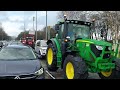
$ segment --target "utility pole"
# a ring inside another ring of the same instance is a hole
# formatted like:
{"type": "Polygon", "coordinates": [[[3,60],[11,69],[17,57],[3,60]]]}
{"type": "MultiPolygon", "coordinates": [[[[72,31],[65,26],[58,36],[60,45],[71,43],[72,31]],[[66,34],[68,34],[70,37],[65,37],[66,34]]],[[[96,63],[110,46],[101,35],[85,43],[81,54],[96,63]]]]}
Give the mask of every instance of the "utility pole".
{"type": "Polygon", "coordinates": [[[37,40],[37,10],[36,12],[36,42],[37,40]]]}
{"type": "Polygon", "coordinates": [[[33,31],[36,31],[34,29],[34,25],[35,17],[33,17],[33,31]]]}
{"type": "Polygon", "coordinates": [[[2,42],[3,40],[3,29],[2,31],[2,42]]]}
{"type": "Polygon", "coordinates": [[[46,12],[46,41],[47,39],[47,10],[46,12]]]}
{"type": "Polygon", "coordinates": [[[24,12],[24,39],[25,37],[25,10],[24,12]]]}
{"type": "Polygon", "coordinates": [[[51,27],[49,25],[48,30],[48,39],[50,39],[50,31],[51,27]]]}

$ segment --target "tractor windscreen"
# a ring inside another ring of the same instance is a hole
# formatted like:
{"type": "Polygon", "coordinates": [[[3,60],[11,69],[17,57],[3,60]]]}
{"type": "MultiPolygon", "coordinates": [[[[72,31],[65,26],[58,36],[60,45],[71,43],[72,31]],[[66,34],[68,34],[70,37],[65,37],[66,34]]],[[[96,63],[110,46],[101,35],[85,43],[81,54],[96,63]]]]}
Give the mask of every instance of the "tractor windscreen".
{"type": "Polygon", "coordinates": [[[69,25],[68,23],[68,36],[72,39],[70,40],[75,40],[77,38],[90,38],[90,27],[86,25],[74,24],[70,23],[69,25]]]}

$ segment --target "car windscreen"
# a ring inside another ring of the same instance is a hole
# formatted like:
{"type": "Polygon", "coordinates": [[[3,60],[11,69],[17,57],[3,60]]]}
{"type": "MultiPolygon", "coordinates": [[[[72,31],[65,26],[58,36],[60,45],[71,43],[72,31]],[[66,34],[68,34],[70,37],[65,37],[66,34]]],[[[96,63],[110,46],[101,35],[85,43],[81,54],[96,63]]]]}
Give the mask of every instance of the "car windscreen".
{"type": "Polygon", "coordinates": [[[47,47],[47,43],[46,42],[48,41],[41,41],[41,46],[43,47],[47,47]]]}
{"type": "Polygon", "coordinates": [[[31,50],[33,49],[27,48],[11,48],[7,47],[3,49],[0,51],[0,60],[32,60],[36,59],[36,57],[33,51],[31,50]]]}
{"type": "Polygon", "coordinates": [[[24,45],[20,42],[14,42],[10,43],[13,45],[24,45]]]}

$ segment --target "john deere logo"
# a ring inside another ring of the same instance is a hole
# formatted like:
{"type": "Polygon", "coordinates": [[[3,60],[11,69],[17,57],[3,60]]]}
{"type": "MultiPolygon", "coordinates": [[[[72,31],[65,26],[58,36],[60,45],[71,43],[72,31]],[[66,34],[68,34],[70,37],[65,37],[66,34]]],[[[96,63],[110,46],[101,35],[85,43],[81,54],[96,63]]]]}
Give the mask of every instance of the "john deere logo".
{"type": "Polygon", "coordinates": [[[21,77],[17,76],[13,79],[21,79],[19,78],[21,77]]]}

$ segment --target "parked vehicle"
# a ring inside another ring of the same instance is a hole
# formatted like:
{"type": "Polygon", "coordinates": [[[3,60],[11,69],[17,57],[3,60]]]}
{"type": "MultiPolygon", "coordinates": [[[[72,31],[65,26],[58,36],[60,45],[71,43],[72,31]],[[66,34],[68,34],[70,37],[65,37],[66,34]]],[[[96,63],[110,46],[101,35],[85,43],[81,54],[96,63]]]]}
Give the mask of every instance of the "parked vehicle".
{"type": "Polygon", "coordinates": [[[34,35],[30,34],[25,35],[23,38],[22,37],[20,41],[25,45],[28,45],[32,47],[33,49],[34,47],[34,43],[35,39],[34,41],[34,35]]]}
{"type": "Polygon", "coordinates": [[[46,54],[47,46],[47,42],[46,44],[47,40],[37,40],[35,43],[35,50],[40,56],[41,54],[41,58],[45,56],[46,54]]]}
{"type": "Polygon", "coordinates": [[[42,67],[39,58],[38,60],[38,55],[35,53],[34,52],[32,48],[27,46],[17,45],[9,45],[1,49],[0,54],[0,79],[43,79],[45,78],[44,71],[43,67],[42,67]]]}
{"type": "Polygon", "coordinates": [[[25,45],[19,41],[14,41],[9,44],[10,45],[25,45]]]}
{"type": "Polygon", "coordinates": [[[21,40],[21,43],[26,44],[26,39],[25,38],[21,38],[20,42],[21,40]]]}

